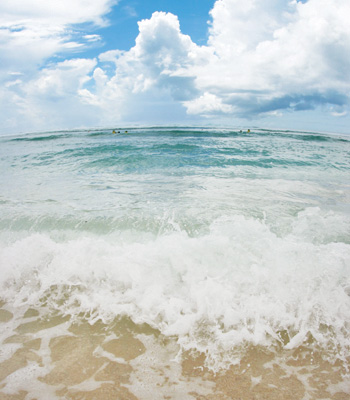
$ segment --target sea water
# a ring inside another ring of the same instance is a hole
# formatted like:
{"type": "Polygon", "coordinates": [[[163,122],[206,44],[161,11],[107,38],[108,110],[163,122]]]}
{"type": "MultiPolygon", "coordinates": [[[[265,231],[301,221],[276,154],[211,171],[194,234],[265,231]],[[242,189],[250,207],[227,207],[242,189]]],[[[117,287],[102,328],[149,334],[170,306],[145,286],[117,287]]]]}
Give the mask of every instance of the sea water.
{"type": "Polygon", "coordinates": [[[241,399],[259,398],[278,399],[346,399],[350,393],[349,365],[350,329],[350,137],[306,132],[260,130],[244,131],[224,129],[162,127],[110,129],[42,133],[0,137],[0,397],[8,399],[241,399]]]}

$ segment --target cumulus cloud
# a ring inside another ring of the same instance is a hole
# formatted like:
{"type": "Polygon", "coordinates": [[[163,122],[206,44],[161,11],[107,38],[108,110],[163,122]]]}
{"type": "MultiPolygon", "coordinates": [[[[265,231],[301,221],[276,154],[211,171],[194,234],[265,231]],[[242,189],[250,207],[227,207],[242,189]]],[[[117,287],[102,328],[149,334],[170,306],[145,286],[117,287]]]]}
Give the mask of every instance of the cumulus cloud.
{"type": "MultiPolygon", "coordinates": [[[[58,63],[51,61],[51,65],[47,65],[47,60],[54,56],[60,55],[64,56],[66,52],[78,51],[100,39],[99,35],[91,34],[85,34],[83,30],[75,29],[79,24],[87,23],[97,27],[103,26],[107,23],[106,16],[117,0],[37,0],[33,2],[25,0],[0,1],[0,52],[1,56],[0,69],[0,106],[1,130],[5,132],[22,130],[45,129],[49,126],[55,129],[54,122],[60,122],[56,127],[66,127],[72,122],[69,110],[59,109],[58,103],[74,105],[73,109],[82,117],[80,110],[85,108],[81,103],[77,92],[73,93],[75,89],[80,90],[81,82],[87,77],[84,68],[78,67],[77,63],[86,64],[86,60],[58,63]],[[52,118],[56,110],[57,116],[52,118]],[[65,84],[62,79],[64,75],[65,84]]],[[[95,60],[88,60],[89,65],[95,65],[95,60]]],[[[81,125],[82,121],[75,117],[75,122],[81,125]]]]}
{"type": "Polygon", "coordinates": [[[91,75],[96,65],[96,60],[86,59],[74,59],[64,61],[43,69],[36,78],[26,82],[19,78],[3,89],[0,93],[0,100],[2,115],[2,125],[8,130],[16,130],[25,131],[34,129],[41,130],[57,129],[57,127],[70,128],[82,125],[83,120],[86,127],[90,124],[95,124],[98,120],[94,117],[95,113],[90,106],[82,104],[79,95],[81,88],[91,80],[91,75]]]}
{"type": "Polygon", "coordinates": [[[213,113],[230,113],[233,111],[233,107],[227,104],[223,104],[220,98],[214,94],[206,92],[204,94],[194,100],[190,101],[184,102],[185,107],[186,107],[189,114],[198,114],[207,115],[213,113]]]}
{"type": "MultiPolygon", "coordinates": [[[[144,89],[161,85],[168,88],[174,99],[181,101],[189,114],[207,115],[224,114],[246,118],[273,114],[285,110],[301,111],[330,106],[349,107],[350,71],[350,26],[347,22],[350,11],[350,3],[346,0],[310,0],[306,2],[271,0],[261,2],[254,0],[217,0],[211,13],[212,20],[208,45],[200,47],[191,42],[190,38],[181,34],[177,20],[172,16],[158,14],[140,24],[140,34],[133,49],[125,55],[140,65],[148,72],[141,81],[150,83],[142,88],[144,89]],[[186,94],[186,98],[181,98],[178,93],[186,94]]],[[[134,84],[142,87],[137,78],[134,84]]]]}
{"type": "Polygon", "coordinates": [[[49,65],[40,69],[36,68],[44,60],[59,52],[84,47],[84,41],[92,43],[101,39],[98,35],[86,34],[76,39],[67,28],[73,24],[91,22],[98,25],[104,24],[104,17],[116,1],[110,0],[86,0],[86,9],[80,0],[64,0],[59,3],[41,0],[30,10],[24,8],[18,14],[12,4],[23,5],[26,0],[16,0],[8,6],[0,5],[0,48],[4,56],[3,71],[4,89],[0,95],[13,103],[22,114],[43,115],[54,115],[50,107],[54,104],[62,110],[69,105],[70,123],[106,125],[119,121],[156,122],[182,122],[186,116],[190,118],[200,117],[215,118],[233,117],[246,118],[281,116],[287,111],[299,112],[321,108],[334,117],[347,117],[349,109],[350,77],[350,2],[346,0],[264,0],[216,0],[211,13],[207,45],[199,46],[181,32],[178,17],[169,13],[155,12],[150,19],[139,21],[139,33],[132,48],[126,52],[116,49],[100,54],[96,60],[78,59],[49,65]],[[29,60],[34,72],[29,76],[18,56],[20,52],[25,60],[29,60]],[[85,119],[87,109],[96,110],[89,114],[90,120],[85,119]],[[69,10],[66,15],[63,10],[66,6],[69,10]],[[77,117],[73,118],[73,109],[77,117]]]}
{"type": "Polygon", "coordinates": [[[319,107],[329,107],[329,114],[335,105],[341,115],[349,105],[350,73],[350,25],[346,22],[350,12],[350,3],[346,0],[310,0],[306,2],[273,0],[260,1],[254,0],[217,0],[211,12],[212,20],[209,31],[210,35],[206,46],[198,46],[187,36],[182,34],[177,17],[171,14],[155,12],[149,20],[139,22],[139,33],[134,47],[126,52],[110,52],[100,56],[100,61],[114,61],[117,73],[110,79],[105,80],[105,88],[94,93],[85,93],[95,105],[100,98],[114,105],[122,99],[127,113],[128,103],[138,102],[146,92],[150,102],[155,96],[169,103],[173,101],[181,103],[190,115],[226,115],[247,118],[268,115],[280,115],[283,110],[299,111],[315,109],[319,107]]]}
{"type": "Polygon", "coordinates": [[[221,98],[224,104],[233,105],[235,114],[242,116],[254,116],[277,110],[285,109],[298,110],[313,109],[319,105],[332,104],[348,106],[349,102],[350,76],[350,27],[347,21],[350,14],[350,3],[346,0],[310,0],[306,2],[271,0],[260,2],[253,0],[217,0],[211,13],[213,20],[210,30],[209,45],[214,48],[217,57],[210,60],[197,76],[197,85],[201,90],[210,92],[221,98]]]}
{"type": "Polygon", "coordinates": [[[97,70],[93,77],[96,85],[90,89],[81,89],[80,94],[87,103],[98,105],[104,110],[103,120],[108,121],[108,115],[121,115],[130,120],[140,119],[152,115],[155,120],[160,118],[166,105],[172,109],[181,107],[181,103],[194,98],[199,92],[195,84],[195,76],[188,73],[188,68],[193,65],[204,65],[212,51],[206,47],[201,47],[192,42],[190,37],[181,33],[179,21],[175,15],[163,12],[155,12],[150,19],[139,21],[139,34],[136,39],[135,46],[128,51],[110,51],[100,55],[99,60],[102,64],[97,70]],[[109,78],[103,70],[104,63],[112,63],[115,68],[115,74],[109,78]]]}

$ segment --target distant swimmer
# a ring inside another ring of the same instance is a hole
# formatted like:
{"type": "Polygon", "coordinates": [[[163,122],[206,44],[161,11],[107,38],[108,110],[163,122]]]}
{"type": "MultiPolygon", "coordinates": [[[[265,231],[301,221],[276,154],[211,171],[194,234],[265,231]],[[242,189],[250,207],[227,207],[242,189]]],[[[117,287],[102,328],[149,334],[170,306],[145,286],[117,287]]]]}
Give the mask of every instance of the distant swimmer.
{"type": "Polygon", "coordinates": [[[242,130],[240,130],[239,133],[242,133],[242,130]]]}
{"type": "Polygon", "coordinates": [[[247,132],[250,133],[250,129],[248,129],[247,132]]]}
{"type": "Polygon", "coordinates": [[[125,132],[126,133],[128,133],[127,129],[125,132]]]}
{"type": "Polygon", "coordinates": [[[116,131],[114,129],[112,133],[115,134],[116,134],[116,131]]]}

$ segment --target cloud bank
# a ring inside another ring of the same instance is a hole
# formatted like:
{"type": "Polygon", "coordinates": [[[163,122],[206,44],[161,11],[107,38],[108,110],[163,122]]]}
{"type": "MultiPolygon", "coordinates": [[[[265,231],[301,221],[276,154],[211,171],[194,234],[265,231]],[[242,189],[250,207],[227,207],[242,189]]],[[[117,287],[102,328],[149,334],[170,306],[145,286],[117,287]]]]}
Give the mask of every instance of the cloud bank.
{"type": "Polygon", "coordinates": [[[90,34],[77,35],[73,28],[77,24],[89,23],[99,26],[106,24],[106,16],[116,2],[111,0],[63,0],[59,2],[39,0],[30,9],[25,0],[14,0],[0,6],[0,47],[1,55],[0,80],[1,84],[0,99],[3,130],[34,130],[64,128],[79,126],[109,125],[123,122],[162,123],[199,119],[228,121],[234,117],[248,120],[319,109],[331,118],[343,118],[348,115],[350,94],[350,2],[346,0],[310,0],[306,1],[286,0],[217,0],[211,11],[207,45],[199,46],[181,32],[179,20],[175,15],[163,12],[154,12],[151,18],[139,22],[139,33],[132,48],[127,51],[113,50],[100,54],[96,59],[78,58],[62,61],[52,60],[53,56],[79,50],[100,39],[98,35],[90,34]]]}

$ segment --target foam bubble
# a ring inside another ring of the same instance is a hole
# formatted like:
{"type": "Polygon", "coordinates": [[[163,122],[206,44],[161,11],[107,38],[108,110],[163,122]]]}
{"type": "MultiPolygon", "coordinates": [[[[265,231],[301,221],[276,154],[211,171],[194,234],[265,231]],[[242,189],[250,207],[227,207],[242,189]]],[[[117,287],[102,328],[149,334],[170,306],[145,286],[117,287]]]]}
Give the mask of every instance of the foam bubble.
{"type": "Polygon", "coordinates": [[[328,213],[325,217],[315,209],[298,216],[291,233],[284,236],[278,235],[263,221],[238,215],[218,218],[211,224],[209,233],[193,237],[180,230],[156,236],[141,236],[136,240],[127,234],[124,241],[114,235],[74,237],[70,240],[58,241],[46,234],[33,234],[1,246],[0,259],[2,267],[1,286],[3,298],[17,305],[35,306],[41,304],[57,309],[63,314],[77,316],[82,313],[92,322],[100,319],[107,322],[119,315],[127,315],[138,323],[146,322],[168,336],[176,336],[183,349],[194,348],[209,354],[213,361],[234,362],[236,355],[234,350],[248,343],[265,346],[281,345],[293,349],[312,337],[319,346],[333,351],[341,358],[350,347],[350,298],[347,291],[350,286],[350,246],[346,243],[323,240],[305,240],[310,237],[303,227],[304,219],[334,218],[328,213]]]}

